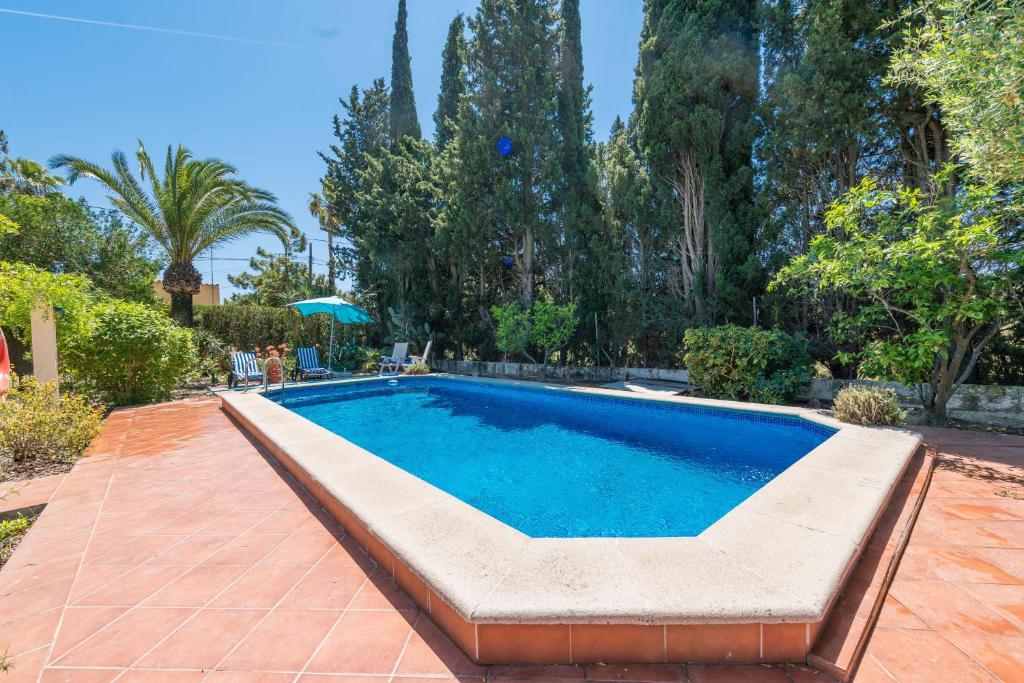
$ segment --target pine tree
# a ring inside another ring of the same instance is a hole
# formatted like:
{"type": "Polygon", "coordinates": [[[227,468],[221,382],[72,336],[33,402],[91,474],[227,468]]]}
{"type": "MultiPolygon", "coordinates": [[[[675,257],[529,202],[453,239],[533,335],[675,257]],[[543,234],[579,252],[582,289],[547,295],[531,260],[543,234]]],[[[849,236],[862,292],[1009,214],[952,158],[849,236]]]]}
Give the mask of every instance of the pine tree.
{"type": "Polygon", "coordinates": [[[634,95],[640,145],[652,172],[676,266],[671,291],[686,304],[696,320],[744,320],[749,318],[750,298],[759,290],[761,277],[754,241],[760,219],[753,203],[752,145],[759,130],[754,111],[758,96],[759,63],[756,24],[757,3],[748,0],[647,0],[634,95]]]}
{"type": "MultiPolygon", "coordinates": [[[[524,307],[533,303],[538,276],[557,256],[559,230],[551,202],[561,186],[557,150],[557,15],[553,0],[483,0],[470,24],[473,33],[469,74],[470,92],[456,138],[458,157],[454,166],[455,177],[450,183],[460,204],[447,213],[461,221],[474,221],[474,225],[460,225],[453,233],[468,235],[484,229],[478,240],[461,248],[480,251],[487,245],[498,252],[497,259],[511,258],[518,281],[514,286],[524,307]],[[495,148],[503,135],[512,141],[512,153],[505,158],[495,148]]],[[[504,287],[503,282],[479,283],[484,287],[504,287]]]]}
{"type": "MultiPolygon", "coordinates": [[[[580,24],[580,0],[562,0],[558,52],[558,123],[561,151],[561,187],[556,201],[563,243],[556,270],[560,297],[566,301],[579,301],[581,316],[589,323],[595,314],[604,315],[610,293],[602,270],[606,265],[600,255],[604,246],[600,220],[600,206],[597,195],[597,175],[594,160],[594,144],[591,130],[590,87],[584,86],[583,71],[583,47],[580,24]]],[[[593,324],[581,329],[581,341],[596,342],[593,324]]],[[[588,356],[597,358],[597,346],[588,356]]]]}
{"type": "Polygon", "coordinates": [[[461,12],[451,22],[442,55],[442,72],[437,107],[433,117],[435,125],[435,144],[440,150],[454,137],[458,120],[458,108],[467,88],[466,77],[466,57],[465,22],[461,12]]]}
{"type": "Polygon", "coordinates": [[[408,47],[406,0],[399,0],[398,11],[393,39],[391,81],[391,106],[389,124],[389,132],[392,141],[397,142],[405,135],[418,139],[422,136],[416,110],[412,81],[411,62],[408,47]]]}
{"type": "Polygon", "coordinates": [[[327,165],[327,180],[333,195],[333,216],[341,227],[340,235],[350,246],[338,248],[343,263],[353,268],[356,289],[360,292],[374,292],[381,276],[364,247],[366,232],[370,227],[362,217],[359,194],[362,190],[361,175],[367,166],[367,159],[378,155],[389,144],[388,127],[389,95],[383,79],[376,79],[371,87],[361,91],[353,85],[347,100],[340,100],[344,116],[333,116],[333,128],[337,143],[330,146],[330,154],[320,153],[327,165]]]}

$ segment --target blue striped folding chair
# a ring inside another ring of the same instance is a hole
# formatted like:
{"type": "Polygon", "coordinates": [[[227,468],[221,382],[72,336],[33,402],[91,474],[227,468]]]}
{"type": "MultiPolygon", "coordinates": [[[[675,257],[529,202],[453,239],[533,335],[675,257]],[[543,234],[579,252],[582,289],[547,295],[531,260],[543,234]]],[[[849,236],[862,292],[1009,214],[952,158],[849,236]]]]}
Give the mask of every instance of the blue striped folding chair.
{"type": "Polygon", "coordinates": [[[301,347],[296,350],[296,375],[299,380],[310,378],[331,378],[331,372],[322,366],[316,348],[312,347],[301,347]]]}
{"type": "Polygon", "coordinates": [[[231,353],[231,362],[232,368],[229,385],[232,387],[238,386],[240,382],[244,383],[246,387],[251,382],[260,383],[263,379],[263,374],[257,361],[255,353],[246,351],[236,351],[231,353]]]}

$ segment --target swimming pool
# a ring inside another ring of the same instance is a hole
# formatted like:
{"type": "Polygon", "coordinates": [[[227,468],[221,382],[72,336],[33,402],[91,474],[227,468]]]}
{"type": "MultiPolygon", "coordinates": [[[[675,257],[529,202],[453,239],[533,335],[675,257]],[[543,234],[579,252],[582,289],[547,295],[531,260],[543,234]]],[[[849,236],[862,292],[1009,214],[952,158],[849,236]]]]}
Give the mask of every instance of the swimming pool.
{"type": "Polygon", "coordinates": [[[696,536],[833,434],[835,430],[792,417],[500,385],[452,377],[405,378],[392,385],[385,380],[287,390],[285,407],[534,538],[696,536]]]}

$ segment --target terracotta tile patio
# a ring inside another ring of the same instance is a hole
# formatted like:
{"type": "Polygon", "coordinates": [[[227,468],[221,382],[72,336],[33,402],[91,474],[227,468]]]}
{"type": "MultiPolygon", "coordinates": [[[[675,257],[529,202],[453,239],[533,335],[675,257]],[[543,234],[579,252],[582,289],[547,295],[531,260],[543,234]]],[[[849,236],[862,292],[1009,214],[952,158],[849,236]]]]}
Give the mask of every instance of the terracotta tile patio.
{"type": "MultiPolygon", "coordinates": [[[[768,681],[831,681],[809,667],[668,665],[560,667],[480,667],[472,664],[340,528],[221,412],[215,399],[116,411],[83,460],[57,484],[46,508],[0,576],[0,653],[6,646],[15,667],[1,681],[319,681],[428,683],[445,679],[566,680],[675,682],[768,681]]],[[[939,465],[907,550],[855,678],[860,681],[1024,680],[1024,438],[951,431],[928,431],[926,438],[939,446],[939,465]]]]}

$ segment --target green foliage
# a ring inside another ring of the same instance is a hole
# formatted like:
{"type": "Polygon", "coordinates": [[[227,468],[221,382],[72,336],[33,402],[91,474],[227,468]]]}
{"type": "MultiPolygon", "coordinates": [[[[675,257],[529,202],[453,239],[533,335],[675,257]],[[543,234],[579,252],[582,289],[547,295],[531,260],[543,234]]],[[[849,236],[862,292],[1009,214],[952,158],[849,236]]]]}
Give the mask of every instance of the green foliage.
{"type": "Polygon", "coordinates": [[[172,389],[193,364],[197,353],[189,330],[179,327],[163,313],[139,304],[114,300],[98,305],[83,335],[72,340],[67,353],[67,362],[72,370],[71,377],[74,384],[114,405],[130,405],[168,400],[172,389]]]}
{"type": "Polygon", "coordinates": [[[391,94],[391,104],[389,118],[389,129],[391,141],[399,142],[405,135],[416,139],[420,138],[421,132],[416,110],[408,45],[406,0],[399,0],[392,47],[391,94]]]}
{"type": "Polygon", "coordinates": [[[231,347],[238,349],[262,348],[284,342],[291,347],[321,345],[326,350],[330,332],[330,317],[325,315],[302,317],[296,310],[289,308],[230,303],[220,306],[202,306],[197,308],[196,327],[207,331],[231,347]]]}
{"type": "Polygon", "coordinates": [[[90,210],[83,200],[73,201],[58,193],[43,196],[19,195],[0,195],[0,213],[18,225],[17,232],[5,234],[0,228],[0,258],[31,264],[52,272],[84,274],[101,290],[112,296],[148,303],[156,303],[152,285],[161,265],[152,255],[155,246],[149,235],[132,225],[125,224],[116,212],[90,210]]]}
{"type": "Polygon", "coordinates": [[[806,343],[780,331],[726,325],[716,327],[688,329],[684,335],[685,363],[691,381],[703,395],[714,398],[770,403],[779,403],[792,400],[808,387],[811,380],[812,357],[806,343]]]}
{"type": "Polygon", "coordinates": [[[898,397],[893,389],[860,385],[851,385],[839,390],[833,402],[833,408],[836,419],[846,422],[863,425],[902,425],[906,423],[907,413],[901,409],[898,397]]]}
{"type": "Polygon", "coordinates": [[[493,306],[491,312],[498,324],[497,331],[497,344],[505,353],[522,354],[533,362],[537,362],[531,352],[534,348],[539,348],[541,362],[548,363],[555,352],[565,346],[572,338],[580,322],[577,313],[577,303],[574,301],[562,306],[548,300],[537,300],[530,309],[525,309],[519,301],[512,301],[503,306],[493,306]]]}
{"type": "Polygon", "coordinates": [[[465,37],[465,20],[460,12],[451,22],[442,54],[442,73],[437,105],[433,118],[435,125],[435,144],[440,150],[454,137],[457,125],[460,101],[467,89],[466,72],[467,47],[465,37]]]}
{"type": "Polygon", "coordinates": [[[970,374],[986,345],[1011,315],[1019,315],[1024,265],[1024,251],[1019,246],[1018,227],[1006,212],[1014,198],[987,186],[967,186],[955,194],[929,198],[912,188],[882,189],[873,178],[866,179],[828,212],[829,234],[814,238],[808,254],[798,257],[778,275],[777,282],[802,281],[816,292],[835,290],[866,302],[855,310],[838,318],[831,333],[838,338],[856,340],[859,349],[846,360],[858,362],[866,374],[915,386],[933,424],[944,424],[947,401],[970,374]]]}
{"type": "Polygon", "coordinates": [[[748,318],[751,296],[760,285],[760,266],[753,244],[759,220],[753,201],[752,147],[758,131],[755,109],[759,93],[759,65],[756,23],[758,4],[747,0],[716,0],[696,3],[679,0],[647,0],[634,95],[639,143],[654,180],[665,244],[675,251],[669,293],[685,303],[690,314],[699,320],[748,318]]]}
{"type": "Polygon", "coordinates": [[[276,307],[282,307],[291,302],[329,295],[328,279],[323,274],[311,274],[304,255],[308,243],[304,235],[297,235],[290,241],[288,251],[283,255],[275,255],[261,247],[257,247],[257,255],[249,260],[249,271],[236,275],[228,275],[229,282],[243,292],[232,295],[231,302],[276,307]]]}
{"type": "MultiPolygon", "coordinates": [[[[0,569],[9,560],[21,539],[27,534],[36,517],[27,517],[20,515],[14,519],[0,520],[0,569]]],[[[6,649],[0,656],[0,672],[7,672],[13,667],[6,649]]]]}
{"type": "Polygon", "coordinates": [[[375,373],[379,370],[381,358],[384,356],[384,352],[377,350],[369,350],[366,354],[361,366],[352,366],[354,367],[358,367],[360,372],[365,373],[375,373]]]}
{"type": "Polygon", "coordinates": [[[101,429],[103,407],[92,403],[84,395],[67,392],[59,394],[55,383],[40,384],[33,376],[14,377],[11,390],[0,404],[0,470],[4,469],[6,463],[22,463],[32,461],[51,461],[72,462],[77,459],[101,429]]]}
{"type": "Polygon", "coordinates": [[[404,367],[403,373],[409,375],[425,375],[430,373],[430,366],[425,362],[419,361],[404,367]]]}
{"type": "Polygon", "coordinates": [[[1019,0],[921,0],[906,14],[907,26],[903,34],[904,46],[894,55],[890,73],[893,82],[912,86],[924,92],[941,107],[943,123],[951,129],[954,148],[974,173],[988,182],[1018,184],[1024,181],[1024,9],[1019,0]]]}
{"type": "Polygon", "coordinates": [[[181,325],[192,326],[192,296],[199,291],[202,280],[192,261],[206,249],[254,234],[269,233],[278,237],[284,244],[295,230],[291,217],[276,205],[276,199],[271,193],[251,186],[235,177],[235,167],[216,159],[197,159],[183,146],[167,148],[164,178],[159,177],[145,148],[140,140],[136,158],[140,169],[139,180],[134,176],[124,153],[116,149],[112,155],[113,171],[83,159],[68,155],[57,155],[50,160],[51,167],[68,169],[68,178],[71,183],[82,177],[93,178],[107,189],[110,202],[126,216],[147,231],[166,254],[170,263],[163,276],[164,288],[172,295],[172,315],[181,325]],[[151,187],[148,193],[139,181],[149,181],[151,187]]]}
{"type": "Polygon", "coordinates": [[[79,275],[58,275],[29,264],[0,261],[0,321],[18,340],[27,345],[31,343],[31,314],[36,301],[47,303],[60,310],[57,328],[58,352],[63,357],[71,342],[83,334],[90,320],[97,296],[91,283],[86,277],[79,275]]]}

